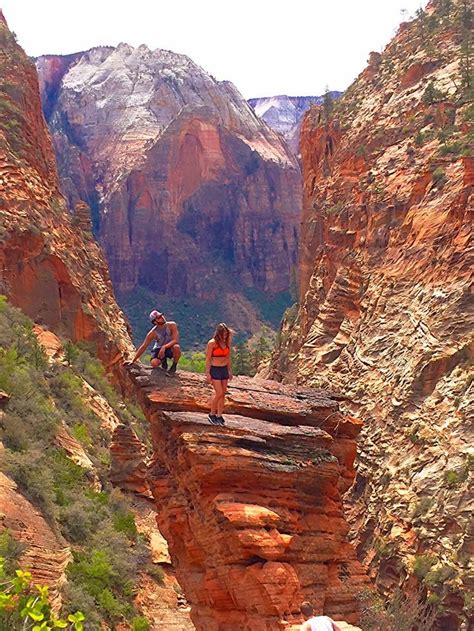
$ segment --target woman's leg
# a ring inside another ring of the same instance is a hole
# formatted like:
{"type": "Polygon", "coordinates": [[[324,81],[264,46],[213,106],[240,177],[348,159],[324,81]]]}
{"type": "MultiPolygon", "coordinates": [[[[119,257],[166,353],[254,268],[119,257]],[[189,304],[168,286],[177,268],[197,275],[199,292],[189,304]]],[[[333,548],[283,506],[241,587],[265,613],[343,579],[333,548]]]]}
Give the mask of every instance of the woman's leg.
{"type": "Polygon", "coordinates": [[[217,402],[217,414],[218,416],[222,416],[224,409],[225,399],[225,395],[227,388],[228,380],[221,380],[220,382],[221,386],[221,390],[219,398],[217,402]]]}
{"type": "Polygon", "coordinates": [[[219,380],[212,379],[212,384],[216,394],[212,397],[210,405],[211,409],[211,414],[217,414],[218,407],[218,403],[222,395],[222,390],[221,381],[219,380]]]}

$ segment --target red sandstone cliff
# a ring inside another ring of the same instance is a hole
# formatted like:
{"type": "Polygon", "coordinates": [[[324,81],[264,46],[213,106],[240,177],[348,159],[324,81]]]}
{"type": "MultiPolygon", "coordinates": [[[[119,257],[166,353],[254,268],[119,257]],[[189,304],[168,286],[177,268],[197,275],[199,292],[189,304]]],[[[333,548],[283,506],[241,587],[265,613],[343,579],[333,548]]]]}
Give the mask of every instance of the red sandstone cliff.
{"type": "Polygon", "coordinates": [[[188,58],[168,51],[120,45],[116,48],[99,48],[66,57],[43,56],[37,60],[44,105],[56,149],[63,190],[72,205],[80,198],[89,203],[109,264],[114,287],[121,292],[140,286],[161,294],[213,299],[222,291],[239,293],[242,288],[255,287],[266,292],[287,291],[296,261],[301,193],[299,165],[281,138],[259,120],[231,83],[216,81],[188,58]]]}
{"type": "Polygon", "coordinates": [[[106,264],[98,247],[89,233],[80,230],[69,214],[64,199],[60,193],[53,149],[41,108],[37,77],[34,65],[13,38],[2,15],[0,19],[0,65],[2,77],[0,88],[0,215],[1,219],[0,280],[1,292],[33,319],[75,341],[84,340],[96,343],[100,354],[107,362],[130,347],[127,326],[115,302],[106,264]]]}
{"type": "MultiPolygon", "coordinates": [[[[351,545],[346,542],[347,525],[343,517],[341,495],[351,485],[354,475],[355,439],[361,424],[355,419],[339,414],[337,399],[327,392],[287,387],[278,383],[241,377],[233,380],[230,386],[225,426],[217,429],[209,424],[206,417],[210,388],[201,375],[182,373],[174,379],[136,365],[130,368],[131,381],[149,421],[154,450],[146,478],[157,507],[157,522],[168,542],[172,560],[191,607],[191,617],[197,630],[215,631],[232,626],[241,630],[273,631],[293,628],[301,619],[299,608],[303,600],[308,599],[334,618],[354,622],[360,617],[357,595],[368,583],[351,545]]],[[[129,463],[133,480],[137,478],[139,450],[134,449],[124,461],[129,463]]],[[[116,463],[125,458],[118,446],[123,441],[124,429],[117,428],[116,463]]]]}
{"type": "Polygon", "coordinates": [[[353,537],[360,557],[385,594],[410,577],[427,591],[432,603],[440,602],[440,629],[455,629],[472,613],[468,566],[472,545],[468,493],[472,467],[472,437],[467,420],[472,412],[472,304],[469,300],[472,277],[472,222],[474,206],[473,107],[461,75],[466,62],[465,43],[472,37],[465,2],[450,3],[432,2],[416,21],[404,24],[382,54],[371,54],[370,63],[338,103],[328,121],[323,110],[315,108],[305,117],[302,133],[304,201],[301,247],[301,288],[298,312],[283,324],[281,346],[275,356],[271,373],[279,379],[315,386],[330,385],[354,400],[346,406],[368,421],[359,442],[360,453],[357,480],[351,495],[353,537]]]}

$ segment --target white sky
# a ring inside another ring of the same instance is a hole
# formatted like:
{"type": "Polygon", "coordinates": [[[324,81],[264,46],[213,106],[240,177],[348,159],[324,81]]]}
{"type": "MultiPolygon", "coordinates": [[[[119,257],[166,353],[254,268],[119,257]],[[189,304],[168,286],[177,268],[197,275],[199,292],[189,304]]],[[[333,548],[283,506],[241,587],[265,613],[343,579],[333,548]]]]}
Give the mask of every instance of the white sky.
{"type": "Polygon", "coordinates": [[[405,9],[409,17],[427,0],[279,0],[237,0],[231,3],[221,0],[83,0],[0,0],[0,5],[11,29],[16,32],[19,42],[31,57],[47,53],[65,54],[80,51],[99,45],[116,45],[123,41],[135,46],[145,43],[151,48],[163,48],[186,54],[216,78],[231,80],[246,98],[281,94],[298,95],[320,95],[326,88],[344,90],[365,66],[370,51],[381,51],[395,32],[402,19],[401,9],[405,9]]]}

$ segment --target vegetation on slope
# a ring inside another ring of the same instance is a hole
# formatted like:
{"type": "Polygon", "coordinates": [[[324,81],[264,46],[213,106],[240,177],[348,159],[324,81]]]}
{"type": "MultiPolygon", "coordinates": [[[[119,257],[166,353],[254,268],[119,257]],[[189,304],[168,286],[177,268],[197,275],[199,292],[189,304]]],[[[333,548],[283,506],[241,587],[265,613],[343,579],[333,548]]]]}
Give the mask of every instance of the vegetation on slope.
{"type": "Polygon", "coordinates": [[[131,422],[138,412],[122,403],[106,379],[102,365],[85,350],[66,343],[66,363],[49,363],[32,330],[32,322],[0,297],[0,388],[11,397],[1,423],[0,434],[4,447],[0,469],[16,482],[21,493],[40,510],[53,529],[64,537],[72,548],[73,560],[67,567],[68,582],[64,591],[64,617],[80,609],[87,618],[86,628],[97,628],[104,623],[113,628],[119,620],[127,620],[145,628],[132,603],[135,585],[139,575],[151,562],[145,542],[138,533],[126,498],[108,483],[110,433],[101,427],[101,420],[86,406],[82,397],[84,380],[101,393],[124,422],[131,422]],[[75,464],[55,441],[56,432],[63,423],[74,437],[79,440],[93,464],[93,473],[75,464]]]}

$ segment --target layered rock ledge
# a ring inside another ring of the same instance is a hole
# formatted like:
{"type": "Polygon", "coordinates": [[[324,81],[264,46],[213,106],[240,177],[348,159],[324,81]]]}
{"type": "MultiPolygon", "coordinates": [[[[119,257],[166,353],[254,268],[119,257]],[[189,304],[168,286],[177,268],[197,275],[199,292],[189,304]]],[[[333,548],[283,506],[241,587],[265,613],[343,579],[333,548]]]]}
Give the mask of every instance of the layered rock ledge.
{"type": "Polygon", "coordinates": [[[293,388],[269,381],[237,377],[230,384],[225,426],[212,426],[206,419],[206,408],[211,391],[201,375],[181,373],[174,378],[134,363],[128,370],[132,385],[150,422],[154,453],[148,468],[148,483],[158,509],[157,525],[166,538],[179,581],[191,606],[191,616],[197,630],[215,631],[229,627],[266,631],[290,628],[300,620],[299,606],[303,600],[309,600],[328,615],[355,624],[359,619],[357,595],[367,581],[363,570],[346,538],[348,528],[342,512],[341,492],[347,489],[354,477],[355,437],[362,423],[339,414],[337,397],[323,391],[293,388]]]}

